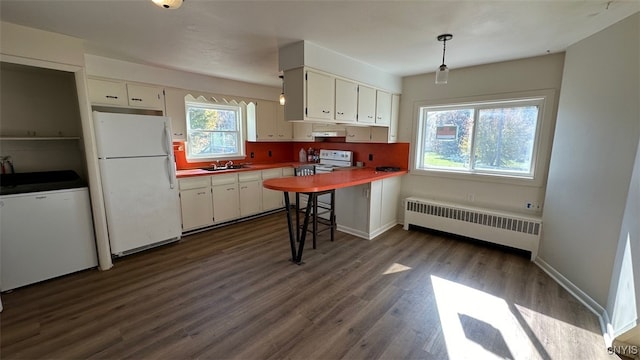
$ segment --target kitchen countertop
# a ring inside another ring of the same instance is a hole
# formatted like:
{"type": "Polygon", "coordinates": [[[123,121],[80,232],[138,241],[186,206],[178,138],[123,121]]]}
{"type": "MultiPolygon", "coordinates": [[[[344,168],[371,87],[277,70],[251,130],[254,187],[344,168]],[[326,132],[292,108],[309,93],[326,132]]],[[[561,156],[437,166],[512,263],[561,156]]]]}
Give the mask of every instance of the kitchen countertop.
{"type": "Polygon", "coordinates": [[[242,168],[231,169],[211,171],[200,169],[191,169],[177,170],[176,172],[177,178],[193,177],[198,176],[206,176],[211,175],[232,173],[236,172],[253,171],[263,170],[275,168],[288,167],[294,167],[307,164],[309,163],[291,162],[284,162],[282,163],[258,164],[249,164],[242,168]]]}
{"type": "Polygon", "coordinates": [[[269,179],[263,181],[263,186],[268,189],[274,190],[294,192],[317,192],[341,188],[363,184],[378,180],[407,174],[408,170],[402,170],[394,172],[390,172],[376,171],[375,168],[362,168],[348,171],[336,171],[308,176],[286,177],[269,179]]]}

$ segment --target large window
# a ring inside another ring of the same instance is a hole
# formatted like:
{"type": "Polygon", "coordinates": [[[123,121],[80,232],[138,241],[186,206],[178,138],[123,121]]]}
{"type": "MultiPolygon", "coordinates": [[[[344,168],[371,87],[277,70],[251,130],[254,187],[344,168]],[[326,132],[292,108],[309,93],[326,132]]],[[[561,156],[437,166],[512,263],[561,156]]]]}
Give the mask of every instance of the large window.
{"type": "Polygon", "coordinates": [[[518,99],[517,100],[484,102],[434,106],[424,106],[419,108],[419,129],[417,142],[416,169],[446,172],[496,175],[530,179],[534,177],[536,148],[538,143],[544,98],[518,99]]]}
{"type": "Polygon", "coordinates": [[[188,160],[224,159],[244,156],[244,150],[242,132],[242,114],[241,107],[236,105],[205,103],[186,102],[187,142],[186,152],[188,160]]]}

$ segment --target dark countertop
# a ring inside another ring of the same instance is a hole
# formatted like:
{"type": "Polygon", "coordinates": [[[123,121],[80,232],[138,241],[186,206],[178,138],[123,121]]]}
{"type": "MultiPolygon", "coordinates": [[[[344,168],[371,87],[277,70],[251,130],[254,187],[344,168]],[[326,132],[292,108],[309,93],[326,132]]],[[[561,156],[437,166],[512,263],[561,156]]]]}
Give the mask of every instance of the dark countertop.
{"type": "Polygon", "coordinates": [[[6,195],[67,189],[80,188],[87,186],[86,182],[80,178],[78,174],[72,170],[61,170],[57,171],[31,172],[8,174],[0,174],[0,195],[6,195]]]}

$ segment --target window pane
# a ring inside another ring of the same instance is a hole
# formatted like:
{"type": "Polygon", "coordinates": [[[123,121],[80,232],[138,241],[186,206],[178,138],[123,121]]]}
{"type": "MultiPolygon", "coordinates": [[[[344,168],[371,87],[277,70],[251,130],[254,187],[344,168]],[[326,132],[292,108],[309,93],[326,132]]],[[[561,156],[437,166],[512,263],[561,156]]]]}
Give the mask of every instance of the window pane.
{"type": "Polygon", "coordinates": [[[232,131],[236,131],[237,127],[236,111],[232,110],[215,109],[198,107],[188,107],[189,126],[191,130],[209,130],[232,131]]]}
{"type": "Polygon", "coordinates": [[[471,136],[473,129],[473,109],[458,109],[454,110],[426,111],[424,125],[423,163],[425,167],[433,168],[466,169],[469,167],[469,149],[471,136]]]}
{"type": "Polygon", "coordinates": [[[538,114],[538,106],[523,106],[506,108],[484,109],[479,110],[479,117],[477,123],[477,130],[474,149],[475,159],[474,169],[491,170],[524,173],[531,173],[532,158],[538,114]]]}
{"type": "Polygon", "coordinates": [[[237,152],[238,134],[234,132],[219,132],[193,131],[189,133],[187,145],[190,156],[195,157],[200,157],[205,158],[223,155],[234,154],[237,152]]]}

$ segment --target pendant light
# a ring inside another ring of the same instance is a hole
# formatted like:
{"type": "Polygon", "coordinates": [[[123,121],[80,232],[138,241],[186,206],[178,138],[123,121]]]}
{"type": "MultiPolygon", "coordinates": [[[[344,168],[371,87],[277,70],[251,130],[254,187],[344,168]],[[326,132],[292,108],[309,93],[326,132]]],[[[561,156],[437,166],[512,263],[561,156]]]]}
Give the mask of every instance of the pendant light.
{"type": "Polygon", "coordinates": [[[453,34],[442,34],[437,36],[437,40],[443,42],[443,50],[442,63],[436,72],[435,84],[447,84],[448,78],[449,68],[445,65],[445,61],[446,41],[452,40],[453,34]]]}
{"type": "Polygon", "coordinates": [[[162,8],[169,9],[175,9],[179,8],[182,4],[184,0],[152,0],[154,4],[162,8]]]}
{"type": "Polygon", "coordinates": [[[282,88],[281,93],[279,97],[279,103],[284,106],[286,102],[286,99],[284,93],[284,79],[283,81],[284,76],[283,75],[279,75],[279,78],[282,79],[282,88]]]}

